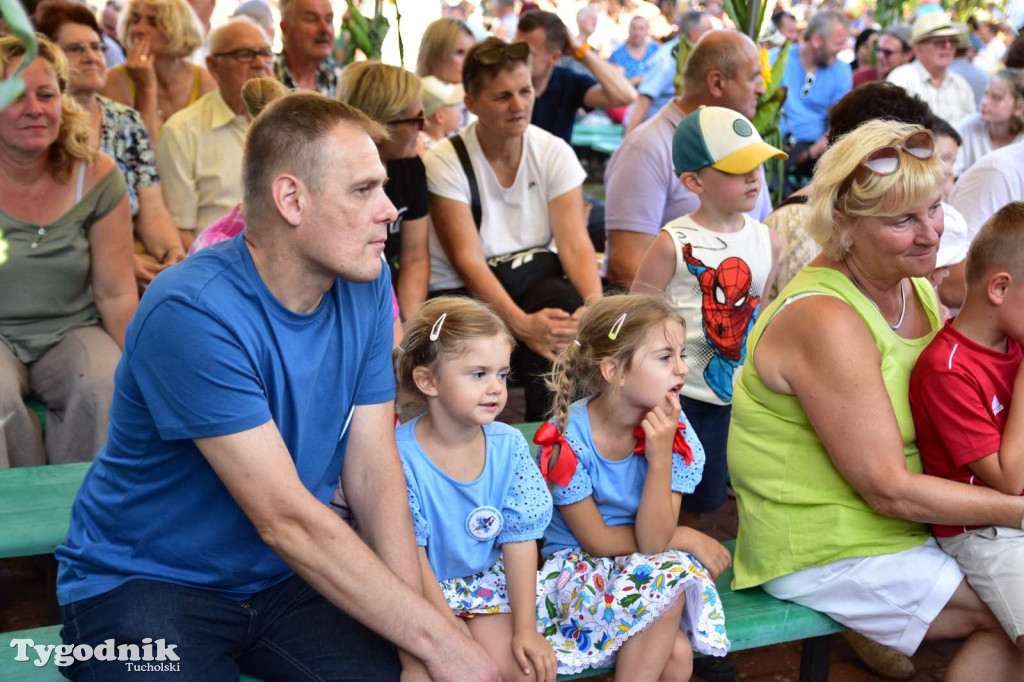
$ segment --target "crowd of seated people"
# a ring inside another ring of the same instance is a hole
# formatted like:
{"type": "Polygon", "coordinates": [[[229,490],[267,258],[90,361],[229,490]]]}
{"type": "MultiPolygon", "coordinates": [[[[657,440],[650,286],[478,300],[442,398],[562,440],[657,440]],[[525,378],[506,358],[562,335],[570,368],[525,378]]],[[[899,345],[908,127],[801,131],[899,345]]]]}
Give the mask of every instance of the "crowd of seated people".
{"type": "MultiPolygon", "coordinates": [[[[493,16],[469,3],[443,9],[422,31],[414,69],[335,51],[346,8],[329,0],[250,0],[225,10],[199,0],[131,0],[94,9],[73,0],[29,2],[40,53],[28,64],[20,38],[0,35],[0,79],[23,78],[25,91],[0,114],[0,468],[96,461],[76,505],[57,583],[69,643],[103,638],[104,620],[69,607],[116,591],[107,615],[170,596],[141,584],[120,593],[129,573],[209,595],[309,599],[310,617],[295,621],[355,635],[348,656],[375,657],[373,675],[544,679],[614,662],[633,679],[736,679],[727,639],[692,635],[715,617],[685,605],[704,591],[708,609],[729,553],[698,530],[734,488],[740,514],[734,582],[822,611],[856,632],[848,641],[870,668],[895,680],[914,675],[910,656],[925,639],[964,638],[947,674],[983,670],[993,680],[1024,668],[1024,587],[1011,580],[1009,604],[993,605],[1007,575],[964,559],[967,535],[1024,526],[1016,437],[1024,425],[1024,409],[1011,406],[1014,373],[994,378],[987,429],[944,469],[915,438],[915,424],[936,421],[910,387],[917,360],[933,340],[951,337],[1015,369],[1021,360],[1024,239],[1014,202],[1024,199],[1024,49],[1013,12],[985,11],[964,24],[933,4],[884,27],[864,15],[779,1],[753,40],[712,1],[660,10],[647,1],[496,2],[493,16]],[[324,533],[365,559],[421,619],[409,632],[351,588],[358,575],[326,564],[324,533]],[[537,613],[522,617],[524,586],[537,567],[512,545],[543,539],[554,576],[567,571],[608,600],[595,621],[564,595],[561,577],[541,583],[537,613]],[[491,456],[522,458],[520,437],[496,423],[511,387],[521,388],[522,421],[541,422],[539,463],[526,455],[511,478],[491,468],[491,456]],[[178,533],[119,567],[117,557],[204,501],[201,487],[224,522],[193,541],[178,533]],[[572,146],[574,126],[586,117],[623,133],[597,184],[586,183],[594,155],[572,146]],[[780,145],[757,129],[771,64],[781,59],[780,145]],[[458,491],[484,480],[507,488],[470,494],[465,527],[447,528],[438,513],[458,491]],[[647,578],[672,581],[665,603],[643,592],[644,619],[624,607],[622,587],[647,578]],[[212,550],[235,532],[246,537],[238,557],[191,571],[181,557],[212,550]],[[117,535],[118,499],[137,516],[167,504],[176,511],[137,533],[117,535]],[[201,483],[179,502],[168,488],[175,456],[201,483]],[[503,603],[459,601],[459,593],[478,589],[504,595],[503,603]],[[692,561],[693,582],[658,566],[692,561]],[[395,418],[395,361],[398,395],[417,398],[395,418]],[[972,255],[979,233],[1000,255],[972,255]],[[133,480],[166,477],[127,496],[133,480]],[[617,634],[600,620],[634,618],[617,634]],[[981,318],[1001,320],[980,343],[981,318]],[[430,630],[451,640],[449,649],[428,642],[430,630]],[[47,410],[43,430],[32,401],[47,410]]],[[[290,674],[249,649],[225,670],[290,674]]],[[[1024,554],[1024,536],[999,532],[999,553],[1024,554]]],[[[981,389],[970,381],[943,385],[966,403],[981,389]]],[[[272,626],[271,649],[287,641],[287,619],[272,626]]]]}

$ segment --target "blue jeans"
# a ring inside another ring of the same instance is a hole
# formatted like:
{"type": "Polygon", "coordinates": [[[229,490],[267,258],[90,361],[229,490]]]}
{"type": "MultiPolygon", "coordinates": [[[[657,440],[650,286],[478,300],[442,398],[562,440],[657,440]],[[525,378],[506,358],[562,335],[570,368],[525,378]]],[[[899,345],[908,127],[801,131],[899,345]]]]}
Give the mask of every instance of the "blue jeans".
{"type": "Polygon", "coordinates": [[[731,405],[719,406],[683,396],[682,407],[704,449],[706,457],[702,478],[692,494],[683,496],[682,507],[685,511],[699,513],[711,513],[717,511],[726,501],[729,476],[727,466],[726,449],[731,413],[731,405]]]}
{"type": "Polygon", "coordinates": [[[60,669],[69,680],[102,681],[165,679],[177,682],[237,682],[240,672],[271,682],[301,680],[398,680],[401,671],[395,647],[329,603],[296,575],[241,602],[230,601],[204,590],[156,581],[134,579],[104,594],[64,605],[62,637],[65,644],[88,644],[94,648],[108,638],[116,644],[142,644],[143,638],[164,639],[167,645],[176,645],[178,670],[166,672],[141,672],[129,670],[125,662],[89,660],[60,669]]]}

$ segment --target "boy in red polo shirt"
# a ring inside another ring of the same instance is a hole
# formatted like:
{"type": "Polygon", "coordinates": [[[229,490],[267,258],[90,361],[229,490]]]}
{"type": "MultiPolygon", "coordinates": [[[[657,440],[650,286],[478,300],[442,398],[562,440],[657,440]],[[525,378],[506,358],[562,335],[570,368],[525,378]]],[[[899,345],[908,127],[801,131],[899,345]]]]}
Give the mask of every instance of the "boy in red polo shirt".
{"type": "MultiPolygon", "coordinates": [[[[1008,494],[1019,495],[1024,491],[1024,398],[1012,404],[1013,387],[1020,373],[1024,335],[1024,202],[1012,202],[996,213],[984,226],[970,247],[966,267],[967,292],[963,306],[956,318],[946,323],[919,358],[911,378],[910,399],[925,474],[973,485],[984,485],[1008,494]]],[[[1024,651],[1024,530],[1013,528],[932,525],[932,531],[943,550],[955,557],[969,582],[1017,645],[1024,651]]]]}

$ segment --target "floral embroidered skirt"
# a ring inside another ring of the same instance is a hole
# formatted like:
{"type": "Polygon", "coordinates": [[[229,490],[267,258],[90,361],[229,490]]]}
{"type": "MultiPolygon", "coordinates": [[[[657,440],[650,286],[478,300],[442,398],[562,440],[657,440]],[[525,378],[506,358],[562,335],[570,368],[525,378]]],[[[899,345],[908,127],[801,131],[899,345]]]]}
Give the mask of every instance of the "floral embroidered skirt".
{"type": "Polygon", "coordinates": [[[440,586],[449,606],[457,617],[462,617],[483,614],[510,613],[511,609],[509,604],[503,558],[499,555],[498,559],[486,570],[464,578],[455,578],[439,582],[440,586]]]}
{"type": "Polygon", "coordinates": [[[683,594],[686,599],[680,626],[688,636],[695,650],[704,654],[724,657],[729,647],[721,601],[708,571],[691,554],[673,550],[650,556],[638,553],[614,558],[595,558],[579,550],[565,549],[551,555],[542,567],[538,595],[538,628],[552,645],[558,659],[560,674],[576,673],[589,668],[610,666],[614,663],[616,652],[628,638],[646,629],[683,594]]]}

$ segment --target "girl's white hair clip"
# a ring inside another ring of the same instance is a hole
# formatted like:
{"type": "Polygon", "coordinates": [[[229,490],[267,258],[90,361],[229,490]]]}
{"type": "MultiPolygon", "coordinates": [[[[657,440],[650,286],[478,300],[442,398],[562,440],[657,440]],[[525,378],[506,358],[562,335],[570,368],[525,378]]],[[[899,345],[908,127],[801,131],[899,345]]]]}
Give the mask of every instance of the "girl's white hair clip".
{"type": "Polygon", "coordinates": [[[443,324],[446,318],[447,313],[442,313],[437,319],[431,329],[429,337],[429,341],[435,341],[439,338],[443,324]]]}
{"type": "Polygon", "coordinates": [[[615,322],[612,326],[608,334],[608,338],[611,340],[616,340],[619,333],[627,317],[627,313],[624,313],[618,317],[615,322]]]}

